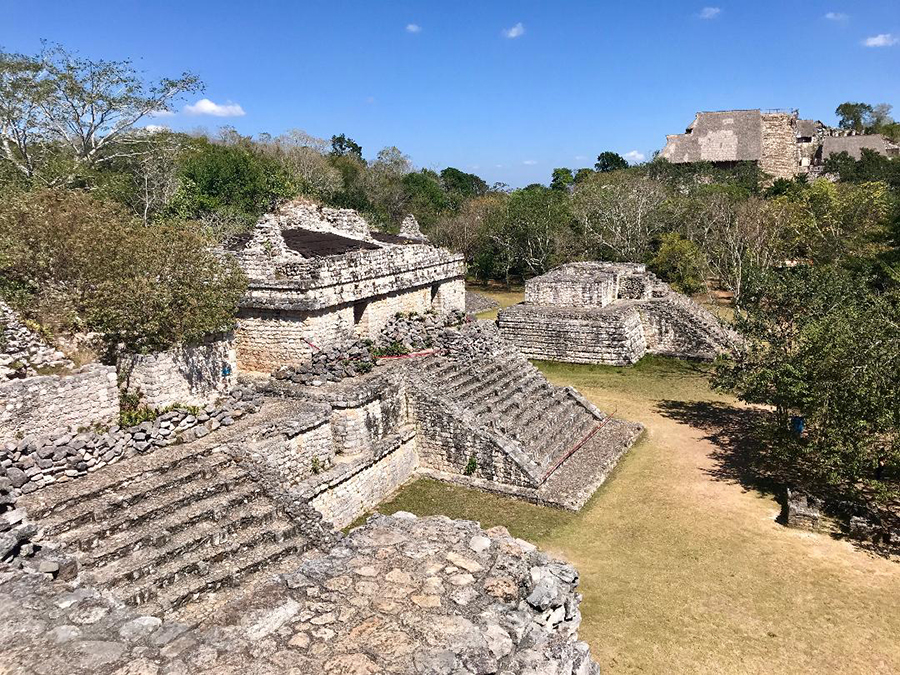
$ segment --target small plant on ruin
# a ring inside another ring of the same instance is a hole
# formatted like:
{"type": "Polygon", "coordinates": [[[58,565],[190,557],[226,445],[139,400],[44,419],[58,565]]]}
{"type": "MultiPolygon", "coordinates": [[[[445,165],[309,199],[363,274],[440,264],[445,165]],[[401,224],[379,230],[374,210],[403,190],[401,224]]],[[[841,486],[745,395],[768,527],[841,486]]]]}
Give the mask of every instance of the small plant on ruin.
{"type": "Polygon", "coordinates": [[[158,416],[158,411],[141,404],[141,396],[139,391],[135,392],[128,392],[123,389],[120,392],[120,407],[119,424],[123,427],[130,427],[138,425],[146,421],[150,421],[155,420],[158,416]]]}
{"type": "Polygon", "coordinates": [[[372,361],[358,360],[350,361],[350,365],[354,371],[358,374],[364,374],[370,372],[374,368],[374,364],[372,361]]]}
{"type": "Polygon", "coordinates": [[[469,476],[474,475],[478,467],[476,458],[474,454],[469,457],[469,458],[466,466],[464,470],[464,475],[469,476]]]}
{"type": "Polygon", "coordinates": [[[409,348],[404,344],[396,340],[383,347],[379,347],[371,350],[372,355],[377,358],[380,357],[401,356],[409,353],[409,348]]]}
{"type": "Polygon", "coordinates": [[[314,474],[318,474],[324,469],[319,458],[314,456],[311,461],[311,469],[314,474]]]}

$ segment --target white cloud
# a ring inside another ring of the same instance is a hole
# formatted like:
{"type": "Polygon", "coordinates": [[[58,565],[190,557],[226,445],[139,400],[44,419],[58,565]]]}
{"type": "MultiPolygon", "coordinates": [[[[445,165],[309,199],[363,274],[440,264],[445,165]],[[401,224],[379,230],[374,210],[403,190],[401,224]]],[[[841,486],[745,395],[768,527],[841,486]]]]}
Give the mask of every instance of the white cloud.
{"type": "Polygon", "coordinates": [[[824,15],[825,19],[832,21],[843,21],[848,19],[849,17],[847,14],[838,12],[829,12],[824,15]]]}
{"type": "Polygon", "coordinates": [[[219,117],[237,117],[244,116],[246,113],[240,105],[229,102],[225,104],[217,104],[208,99],[204,98],[193,104],[185,106],[185,112],[192,115],[209,115],[219,117]]]}
{"type": "Polygon", "coordinates": [[[149,124],[142,128],[149,133],[153,134],[166,131],[170,131],[169,127],[165,125],[159,125],[149,124]]]}
{"type": "Polygon", "coordinates": [[[702,19],[708,20],[716,18],[720,15],[721,11],[720,7],[704,7],[700,12],[698,16],[702,19]]]}
{"type": "Polygon", "coordinates": [[[536,165],[538,161],[534,160],[524,160],[523,163],[525,165],[536,165]]]}
{"type": "Polygon", "coordinates": [[[148,116],[153,117],[170,117],[175,115],[175,112],[168,110],[162,109],[160,110],[155,110],[148,113],[148,116]]]}
{"type": "Polygon", "coordinates": [[[578,155],[573,158],[577,161],[581,161],[587,159],[587,157],[582,155],[578,155]]]}
{"type": "Polygon", "coordinates": [[[869,47],[889,47],[897,44],[900,42],[900,38],[889,33],[881,34],[875,36],[866,38],[863,42],[864,46],[869,47]]]}
{"type": "Polygon", "coordinates": [[[645,154],[637,150],[633,150],[625,153],[624,157],[629,163],[634,164],[642,162],[645,160],[645,154]]]}
{"type": "Polygon", "coordinates": [[[414,23],[406,24],[405,30],[410,33],[420,33],[422,29],[419,25],[414,23]]]}
{"type": "Polygon", "coordinates": [[[520,37],[525,33],[525,29],[522,23],[518,22],[518,23],[508,29],[504,29],[502,33],[506,38],[510,39],[514,39],[520,37]]]}

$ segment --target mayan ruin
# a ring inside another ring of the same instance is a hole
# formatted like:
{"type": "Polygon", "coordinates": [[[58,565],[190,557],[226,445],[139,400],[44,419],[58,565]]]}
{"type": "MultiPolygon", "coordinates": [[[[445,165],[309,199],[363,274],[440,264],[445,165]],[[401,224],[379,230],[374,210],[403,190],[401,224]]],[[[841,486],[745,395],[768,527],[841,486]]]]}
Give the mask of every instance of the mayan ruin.
{"type": "Polygon", "coordinates": [[[897,8],[888,0],[814,8],[809,2],[719,5],[612,3],[308,3],[58,3],[36,0],[10,8],[0,39],[0,675],[768,675],[773,672],[856,675],[900,673],[900,143],[897,8]],[[812,47],[817,78],[801,71],[802,34],[812,47]]]}
{"type": "Polygon", "coordinates": [[[500,311],[498,323],[501,334],[529,358],[579,363],[626,365],[636,363],[646,354],[653,354],[713,361],[717,354],[728,351],[735,337],[708,311],[672,289],[641,264],[591,263],[570,263],[526,282],[524,302],[500,311]]]}
{"type": "Polygon", "coordinates": [[[885,156],[900,156],[900,146],[879,134],[861,136],[852,134],[848,131],[827,126],[820,121],[800,118],[797,111],[763,111],[756,109],[707,112],[699,112],[683,134],[668,135],[661,156],[674,163],[708,162],[720,165],[726,165],[744,161],[755,162],[762,171],[776,178],[792,178],[799,174],[820,173],[825,160],[837,153],[846,152],[856,159],[860,158],[862,148],[866,148],[885,156]]]}

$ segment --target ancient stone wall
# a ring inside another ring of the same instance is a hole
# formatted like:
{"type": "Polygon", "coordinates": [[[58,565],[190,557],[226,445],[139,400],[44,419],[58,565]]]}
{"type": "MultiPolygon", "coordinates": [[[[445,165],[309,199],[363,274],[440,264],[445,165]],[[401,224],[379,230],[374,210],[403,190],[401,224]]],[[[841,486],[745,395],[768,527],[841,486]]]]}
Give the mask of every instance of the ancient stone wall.
{"type": "MultiPolygon", "coordinates": [[[[228,427],[244,414],[256,411],[262,401],[249,390],[235,388],[228,399],[217,406],[209,405],[197,414],[184,410],[173,410],[135,426],[124,428],[114,423],[106,429],[95,430],[58,428],[50,432],[28,431],[18,438],[0,444],[0,502],[14,502],[20,496],[52,484],[77,479],[113,463],[178,443],[187,443],[204,437],[221,427],[228,427]]],[[[111,387],[115,392],[115,382],[113,378],[111,387]]]]}
{"type": "Polygon", "coordinates": [[[431,308],[440,313],[447,313],[457,311],[464,311],[466,307],[466,297],[465,282],[463,278],[458,278],[434,283],[431,288],[431,308]]]}
{"type": "Polygon", "coordinates": [[[536,306],[524,304],[504,309],[498,316],[498,324],[504,337],[514,344],[528,358],[581,363],[596,363],[608,365],[629,365],[640,359],[646,350],[640,315],[633,306],[611,306],[595,311],[561,307],[536,306]]]}
{"type": "Polygon", "coordinates": [[[404,434],[393,434],[377,442],[372,454],[350,464],[338,467],[337,471],[321,477],[320,481],[310,480],[304,494],[310,498],[311,505],[329,522],[337,528],[344,528],[362,515],[374,508],[409,480],[416,473],[419,463],[416,447],[416,438],[411,428],[404,434]]]}
{"type": "Polygon", "coordinates": [[[419,432],[418,451],[421,465],[440,471],[453,474],[466,474],[479,478],[521,486],[535,486],[536,480],[524,467],[530,463],[519,448],[508,439],[467,422],[462,411],[453,408],[420,385],[410,388],[410,396],[415,401],[412,407],[414,419],[419,432]],[[470,463],[474,459],[474,473],[470,463]]]}
{"type": "Polygon", "coordinates": [[[38,376],[0,382],[0,443],[19,440],[26,435],[43,435],[58,429],[75,429],[96,424],[109,425],[117,419],[119,412],[119,401],[115,369],[97,364],[90,364],[70,374],[38,376]]]}
{"type": "Polygon", "coordinates": [[[530,304],[581,307],[603,307],[615,301],[617,293],[617,284],[614,276],[607,276],[600,278],[556,278],[546,274],[547,278],[537,278],[526,283],[525,294],[525,302],[530,304]]]}
{"type": "Polygon", "coordinates": [[[227,394],[234,383],[237,375],[236,350],[230,336],[222,339],[191,346],[179,346],[166,351],[149,354],[132,354],[121,357],[117,367],[123,387],[128,391],[139,395],[142,404],[155,409],[161,409],[177,404],[191,406],[204,406],[227,394]]]}
{"type": "Polygon", "coordinates": [[[386,324],[398,313],[423,313],[432,308],[432,289],[430,285],[390,293],[386,295],[359,301],[354,304],[355,332],[357,336],[375,339],[386,324]]]}
{"type": "Polygon", "coordinates": [[[237,359],[238,369],[243,372],[269,372],[283,365],[297,365],[309,362],[314,347],[325,349],[342,343],[353,331],[354,319],[353,306],[342,307],[303,313],[249,309],[240,310],[236,335],[237,359]]]}
{"type": "Polygon", "coordinates": [[[791,179],[798,173],[800,161],[794,126],[797,117],[789,113],[763,113],[761,117],[762,123],[762,150],[759,166],[762,171],[776,178],[782,178],[791,179]]]}

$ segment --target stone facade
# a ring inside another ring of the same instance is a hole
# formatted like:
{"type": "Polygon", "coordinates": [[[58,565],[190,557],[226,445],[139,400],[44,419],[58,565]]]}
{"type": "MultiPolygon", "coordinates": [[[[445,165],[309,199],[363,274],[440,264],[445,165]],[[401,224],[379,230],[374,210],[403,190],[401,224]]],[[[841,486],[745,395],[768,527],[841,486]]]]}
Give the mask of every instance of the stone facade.
{"type": "MultiPolygon", "coordinates": [[[[201,439],[221,427],[228,427],[245,414],[259,409],[260,400],[244,389],[236,389],[230,398],[216,406],[210,405],[197,414],[187,410],[173,410],[131,427],[121,427],[108,421],[102,428],[80,429],[62,426],[46,432],[30,431],[19,438],[0,443],[0,510],[7,504],[13,504],[22,494],[29,494],[41,488],[82,478],[107,466],[132,457],[151,453],[161,448],[201,439]]],[[[119,412],[116,398],[115,418],[119,412]]]]}
{"type": "Polygon", "coordinates": [[[262,219],[250,239],[242,243],[236,254],[250,280],[249,287],[241,306],[237,335],[238,365],[243,370],[269,372],[281,366],[306,363],[314,349],[328,349],[354,336],[374,339],[388,320],[399,312],[453,311],[465,309],[464,268],[463,257],[429,245],[425,239],[402,237],[382,241],[374,238],[365,221],[353,212],[324,209],[306,202],[295,202],[262,219]]]}
{"type": "Polygon", "coordinates": [[[166,351],[142,355],[131,354],[120,357],[117,368],[124,389],[139,395],[142,404],[151,408],[160,409],[179,404],[183,406],[204,406],[228,394],[237,377],[236,353],[232,339],[228,337],[221,340],[211,340],[199,345],[176,347],[166,351]]]}
{"type": "Polygon", "coordinates": [[[93,425],[110,425],[117,419],[119,412],[119,401],[115,368],[92,363],[70,374],[38,376],[0,382],[0,444],[19,440],[25,436],[47,434],[59,429],[76,429],[93,425]]]}
{"type": "Polygon", "coordinates": [[[799,118],[798,111],[764,111],[752,109],[696,113],[695,119],[683,134],[668,135],[666,145],[659,156],[673,163],[709,162],[727,167],[738,162],[753,162],[771,178],[790,179],[799,174],[820,175],[825,160],[833,153],[845,151],[856,159],[860,158],[862,148],[867,148],[885,156],[900,156],[900,148],[880,134],[858,135],[851,131],[827,126],[819,121],[799,118]]]}
{"type": "Polygon", "coordinates": [[[498,314],[498,325],[503,336],[518,347],[528,358],[611,365],[635,364],[645,353],[709,360],[729,348],[739,338],[710,313],[686,297],[677,293],[646,270],[644,265],[591,262],[564,265],[542,276],[526,282],[525,302],[503,310],[498,314]]]}

